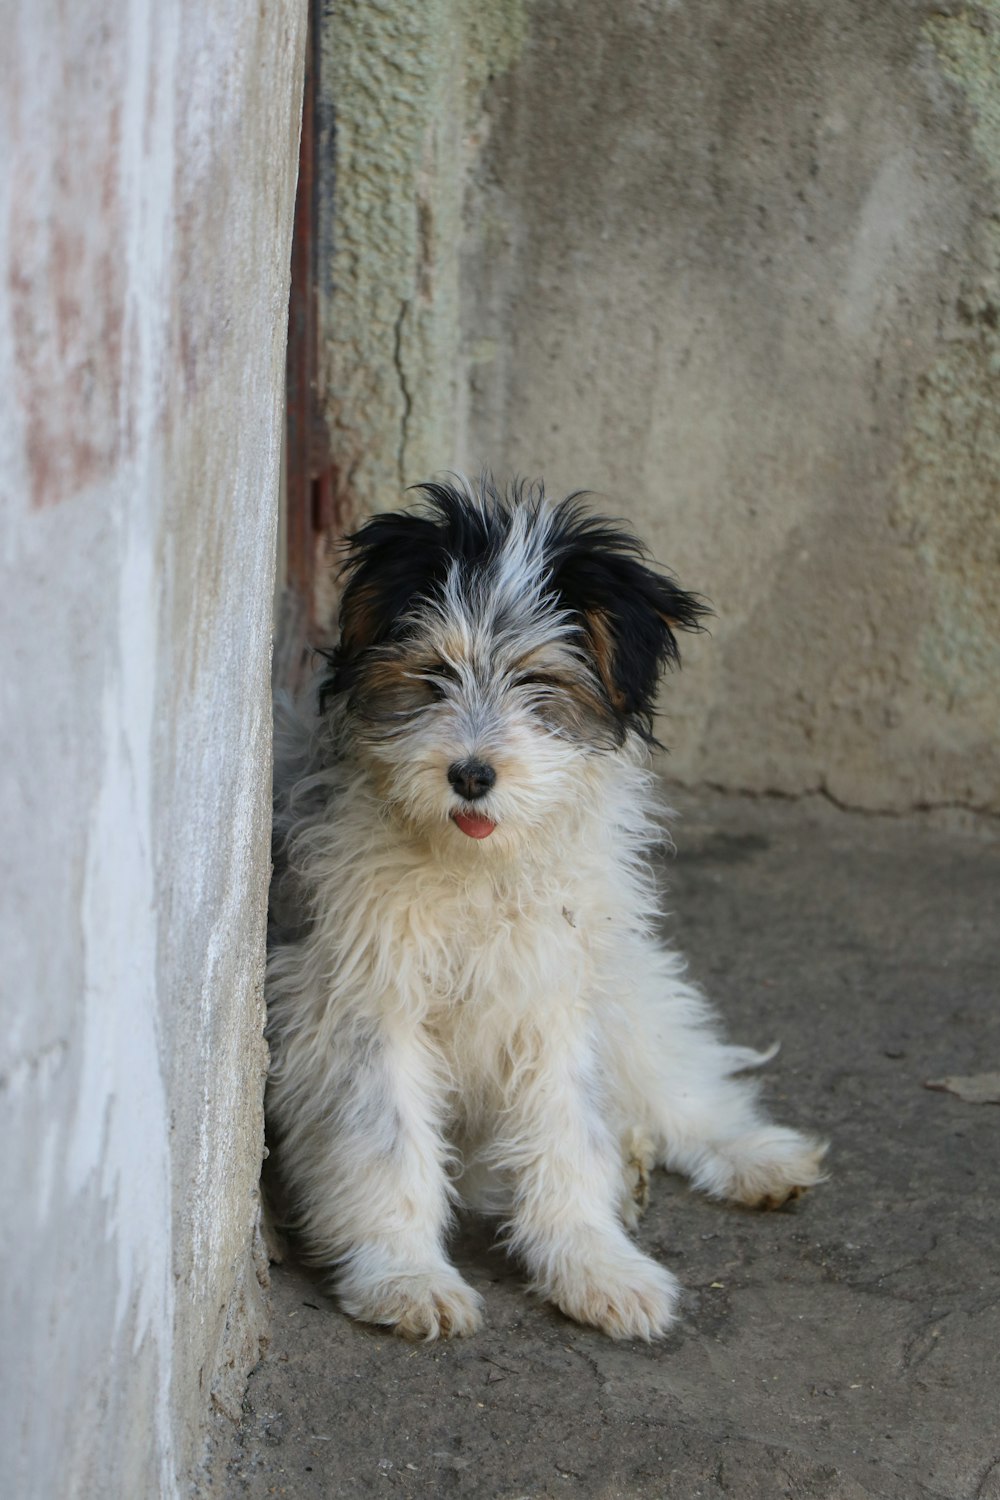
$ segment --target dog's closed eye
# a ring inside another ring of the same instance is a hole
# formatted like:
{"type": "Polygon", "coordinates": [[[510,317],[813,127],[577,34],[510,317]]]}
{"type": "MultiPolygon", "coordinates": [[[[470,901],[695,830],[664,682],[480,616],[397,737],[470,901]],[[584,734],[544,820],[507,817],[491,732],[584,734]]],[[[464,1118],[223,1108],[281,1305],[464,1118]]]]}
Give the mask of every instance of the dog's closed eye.
{"type": "Polygon", "coordinates": [[[415,675],[418,682],[423,686],[434,701],[443,701],[447,696],[447,687],[459,684],[461,680],[459,672],[451,663],[441,660],[432,663],[424,667],[415,675]]]}

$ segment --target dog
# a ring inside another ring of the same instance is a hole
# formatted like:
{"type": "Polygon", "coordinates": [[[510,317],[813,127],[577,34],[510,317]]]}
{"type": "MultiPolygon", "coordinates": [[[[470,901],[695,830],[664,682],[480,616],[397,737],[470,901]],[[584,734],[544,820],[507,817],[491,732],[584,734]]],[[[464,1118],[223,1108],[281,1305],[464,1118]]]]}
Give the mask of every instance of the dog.
{"type": "Polygon", "coordinates": [[[449,1261],[445,1242],[457,1204],[498,1216],[506,1245],[527,1270],[532,1289],[572,1318],[620,1339],[658,1339],[675,1321],[679,1283],[631,1239],[655,1165],[683,1174],[713,1199],[774,1208],[821,1180],[824,1144],[768,1121],[745,1074],[773,1056],[721,1041],[705,1000],[657,937],[657,893],[648,855],[663,831],[649,755],[655,694],[662,670],[678,660],[677,632],[699,628],[707,608],[658,569],[624,525],[589,513],[578,493],[554,504],[539,485],[499,490],[487,476],[478,483],[426,483],[415,509],[372,516],[349,540],[338,645],[327,657],[311,719],[285,722],[278,735],[272,949],[268,969],[268,1131],[305,1255],[327,1269],[345,1312],[417,1340],[470,1334],[481,1324],[481,1300],[449,1261]]]}

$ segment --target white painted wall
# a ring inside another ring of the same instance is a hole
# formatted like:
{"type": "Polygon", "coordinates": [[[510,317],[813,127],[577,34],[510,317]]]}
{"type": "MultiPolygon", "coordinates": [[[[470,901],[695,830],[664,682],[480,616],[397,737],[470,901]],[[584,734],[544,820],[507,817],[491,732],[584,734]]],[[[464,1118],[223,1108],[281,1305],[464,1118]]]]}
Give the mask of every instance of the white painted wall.
{"type": "Polygon", "coordinates": [[[200,1463],[212,1409],[233,1410],[263,1324],[254,1255],[263,1072],[261,975],[268,856],[269,638],[290,245],[305,33],[303,0],[249,8],[235,1],[103,0],[22,0],[8,9],[0,66],[0,485],[3,521],[0,543],[0,736],[2,1015],[0,1030],[0,1122],[4,1143],[4,1211],[0,1224],[0,1493],[17,1498],[185,1494],[200,1463]]]}

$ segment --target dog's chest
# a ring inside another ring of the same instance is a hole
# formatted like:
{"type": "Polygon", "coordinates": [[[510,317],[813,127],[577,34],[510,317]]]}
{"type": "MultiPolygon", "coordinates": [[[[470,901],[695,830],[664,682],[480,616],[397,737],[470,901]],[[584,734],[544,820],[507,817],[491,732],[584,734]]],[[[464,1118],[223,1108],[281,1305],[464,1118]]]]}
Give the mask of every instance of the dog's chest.
{"type": "Polygon", "coordinates": [[[422,891],[406,913],[406,941],[435,1023],[444,1025],[448,1014],[458,1009],[521,1009],[551,992],[580,986],[592,957],[588,922],[577,894],[552,882],[543,886],[502,882],[487,876],[450,888],[422,891]]]}

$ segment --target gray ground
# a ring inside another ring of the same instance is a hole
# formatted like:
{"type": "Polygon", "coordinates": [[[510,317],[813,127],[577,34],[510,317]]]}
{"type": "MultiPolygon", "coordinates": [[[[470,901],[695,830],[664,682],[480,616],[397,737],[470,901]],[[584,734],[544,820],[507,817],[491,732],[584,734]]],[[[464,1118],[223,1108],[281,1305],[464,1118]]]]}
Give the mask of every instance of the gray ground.
{"type": "Polygon", "coordinates": [[[658,1174],[640,1238],[689,1288],[682,1325],[661,1345],[613,1344],[524,1295],[518,1275],[478,1227],[467,1228],[455,1246],[458,1264],[487,1300],[487,1328],[471,1341],[416,1347],[346,1320],[300,1271],[274,1268],[274,1341],[251,1383],[227,1478],[230,1500],[381,1495],[517,1497],[688,1497],[1000,1500],[1000,1108],[925,1089],[925,1080],[1000,1069],[998,978],[1000,851],[997,830],[962,817],[878,818],[846,814],[822,803],[680,797],[677,857],[668,863],[670,929],[725,1015],[733,1038],[757,1045],[783,1039],[766,1087],[776,1115],[831,1138],[831,1180],[787,1211],[766,1215],[718,1207],[692,1196],[681,1181],[658,1174]]]}

